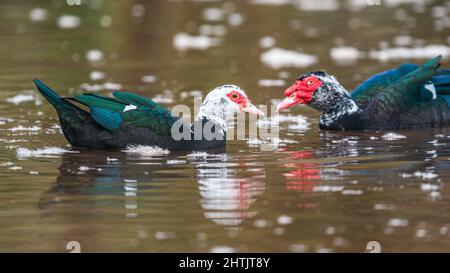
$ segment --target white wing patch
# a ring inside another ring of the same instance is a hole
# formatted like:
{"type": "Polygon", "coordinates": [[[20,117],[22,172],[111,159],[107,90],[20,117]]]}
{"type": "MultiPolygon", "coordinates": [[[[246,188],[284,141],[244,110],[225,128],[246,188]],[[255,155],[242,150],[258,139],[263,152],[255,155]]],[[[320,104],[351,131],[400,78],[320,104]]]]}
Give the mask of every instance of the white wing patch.
{"type": "Polygon", "coordinates": [[[137,106],[130,104],[128,105],[126,105],[123,111],[124,112],[132,110],[137,109],[137,106]]]}
{"type": "Polygon", "coordinates": [[[432,99],[436,99],[437,97],[436,90],[434,84],[431,82],[429,82],[429,83],[425,85],[425,89],[426,89],[431,92],[433,96],[432,99]]]}

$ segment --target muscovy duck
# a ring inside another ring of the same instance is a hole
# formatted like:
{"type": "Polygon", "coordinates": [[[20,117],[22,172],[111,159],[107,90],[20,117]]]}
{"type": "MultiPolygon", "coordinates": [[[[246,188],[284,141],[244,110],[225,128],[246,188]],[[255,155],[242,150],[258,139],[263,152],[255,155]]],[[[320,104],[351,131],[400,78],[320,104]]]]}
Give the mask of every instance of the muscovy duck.
{"type": "Polygon", "coordinates": [[[370,78],[357,87],[351,94],[332,76],[322,71],[310,72],[300,75],[293,85],[284,91],[286,98],[278,105],[277,110],[288,108],[298,104],[306,104],[321,112],[320,123],[320,128],[335,130],[367,130],[400,129],[435,127],[450,125],[450,69],[439,69],[441,56],[437,56],[421,66],[414,64],[403,64],[398,68],[385,71],[370,78]]]}
{"type": "Polygon", "coordinates": [[[185,124],[180,118],[171,116],[171,112],[150,99],[132,93],[117,91],[113,93],[114,98],[90,93],[86,93],[72,97],[62,97],[40,80],[33,80],[41,94],[53,105],[57,112],[63,133],[72,146],[97,149],[104,148],[122,148],[129,145],[144,145],[157,146],[170,150],[203,150],[224,147],[226,142],[227,116],[237,112],[243,111],[259,115],[265,114],[253,105],[240,87],[233,85],[225,85],[216,88],[209,93],[204,100],[195,121],[192,125],[185,124]]]}

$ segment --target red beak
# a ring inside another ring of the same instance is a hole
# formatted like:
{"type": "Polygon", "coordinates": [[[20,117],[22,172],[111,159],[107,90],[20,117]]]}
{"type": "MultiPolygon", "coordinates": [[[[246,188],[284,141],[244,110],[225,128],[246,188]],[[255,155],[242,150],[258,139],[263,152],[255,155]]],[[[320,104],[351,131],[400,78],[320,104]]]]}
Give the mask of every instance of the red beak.
{"type": "Polygon", "coordinates": [[[297,95],[298,90],[297,83],[295,83],[290,87],[285,90],[284,93],[286,97],[277,107],[277,111],[291,107],[297,104],[302,102],[301,98],[297,95]]]}
{"type": "Polygon", "coordinates": [[[241,109],[242,111],[257,115],[261,116],[265,116],[264,112],[259,109],[248,100],[247,100],[244,107],[241,107],[241,109]]]}
{"type": "Polygon", "coordinates": [[[281,103],[279,103],[276,110],[279,111],[283,109],[289,108],[300,103],[302,103],[302,100],[296,96],[294,97],[288,97],[284,99],[281,103]]]}

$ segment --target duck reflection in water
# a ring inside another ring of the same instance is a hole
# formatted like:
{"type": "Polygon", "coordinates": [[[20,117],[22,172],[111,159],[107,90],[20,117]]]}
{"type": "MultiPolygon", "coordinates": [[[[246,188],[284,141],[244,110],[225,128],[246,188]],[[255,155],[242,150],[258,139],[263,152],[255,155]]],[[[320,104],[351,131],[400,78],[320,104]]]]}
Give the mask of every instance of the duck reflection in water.
{"type": "Polygon", "coordinates": [[[306,151],[296,151],[291,153],[287,158],[290,162],[282,164],[288,171],[283,174],[286,179],[286,189],[289,191],[308,192],[312,192],[314,187],[319,184],[320,176],[320,168],[319,164],[315,163],[305,162],[301,161],[302,159],[306,160],[314,157],[314,151],[304,150],[306,151]]]}
{"type": "Polygon", "coordinates": [[[201,197],[201,205],[204,211],[205,218],[210,219],[218,224],[231,227],[240,225],[246,219],[254,216],[258,213],[250,209],[251,204],[255,202],[257,196],[262,194],[265,190],[265,171],[263,167],[259,167],[253,163],[241,162],[227,162],[227,154],[223,154],[214,162],[197,162],[197,176],[201,197]]]}
{"type": "MultiPolygon", "coordinates": [[[[179,206],[180,201],[177,181],[192,179],[193,184],[189,185],[183,183],[183,195],[192,196],[183,200],[182,207],[191,207],[195,208],[198,201],[197,197],[193,191],[199,192],[201,211],[206,219],[210,220],[217,224],[229,227],[238,226],[242,221],[255,215],[257,211],[251,211],[251,206],[256,200],[257,196],[263,193],[265,189],[265,171],[263,167],[240,158],[235,158],[233,162],[228,162],[227,155],[223,153],[206,153],[170,156],[134,157],[122,152],[100,152],[94,154],[86,150],[79,153],[62,155],[62,162],[59,168],[59,173],[55,185],[41,196],[39,205],[43,213],[54,213],[60,207],[71,203],[80,206],[86,207],[85,214],[95,214],[94,211],[100,207],[115,208],[125,208],[125,217],[134,219],[144,213],[148,215],[152,211],[153,205],[164,200],[164,208],[174,208],[169,202],[176,201],[179,206]],[[196,169],[192,178],[192,167],[196,169]]],[[[168,215],[174,212],[170,211],[168,215]]]]}

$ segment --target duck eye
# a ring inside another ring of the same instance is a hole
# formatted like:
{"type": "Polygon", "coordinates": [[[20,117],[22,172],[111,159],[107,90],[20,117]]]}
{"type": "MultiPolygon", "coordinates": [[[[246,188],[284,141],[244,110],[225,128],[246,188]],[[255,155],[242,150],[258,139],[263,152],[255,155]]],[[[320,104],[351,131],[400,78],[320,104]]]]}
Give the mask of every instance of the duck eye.
{"type": "Polygon", "coordinates": [[[293,94],[290,95],[291,98],[294,98],[296,96],[294,92],[293,94]]]}
{"type": "Polygon", "coordinates": [[[312,86],[313,85],[313,81],[311,80],[310,79],[307,83],[308,86],[312,86]]]}
{"type": "Polygon", "coordinates": [[[232,96],[231,97],[235,99],[236,99],[240,96],[237,94],[232,94],[232,96]]]}

